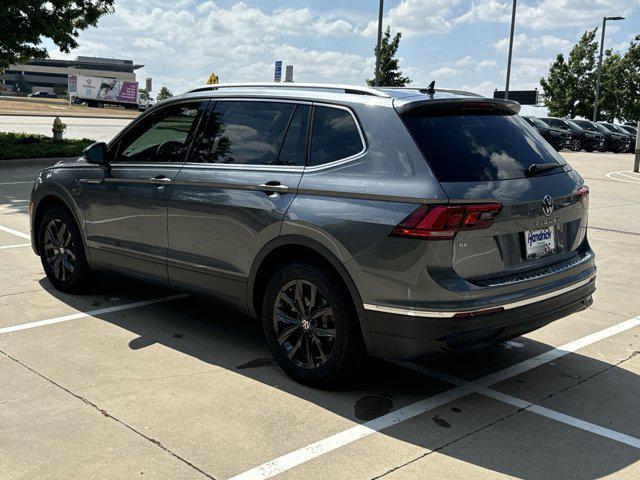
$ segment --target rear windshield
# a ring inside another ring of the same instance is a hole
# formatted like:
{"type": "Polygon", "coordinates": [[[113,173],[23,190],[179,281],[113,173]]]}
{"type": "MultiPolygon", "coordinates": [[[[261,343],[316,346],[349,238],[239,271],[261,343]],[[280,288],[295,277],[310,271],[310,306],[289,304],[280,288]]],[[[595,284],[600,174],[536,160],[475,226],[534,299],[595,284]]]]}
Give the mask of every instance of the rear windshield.
{"type": "Polygon", "coordinates": [[[525,170],[532,164],[565,163],[552,147],[530,126],[519,115],[493,115],[406,116],[402,119],[440,182],[468,182],[516,179],[525,177],[525,170]]]}

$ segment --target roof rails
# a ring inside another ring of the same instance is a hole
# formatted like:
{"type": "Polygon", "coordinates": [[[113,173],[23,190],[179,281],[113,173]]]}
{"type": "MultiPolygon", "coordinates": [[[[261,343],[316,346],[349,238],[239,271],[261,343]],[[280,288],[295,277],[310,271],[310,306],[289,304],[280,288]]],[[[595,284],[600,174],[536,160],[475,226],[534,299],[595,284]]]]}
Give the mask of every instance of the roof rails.
{"type": "Polygon", "coordinates": [[[350,85],[313,83],[296,83],[286,82],[282,83],[265,82],[261,83],[238,83],[216,84],[208,85],[188,91],[190,93],[230,88],[274,88],[293,89],[337,91],[349,94],[369,95],[379,97],[389,98],[389,95],[379,90],[373,88],[350,85]]]}

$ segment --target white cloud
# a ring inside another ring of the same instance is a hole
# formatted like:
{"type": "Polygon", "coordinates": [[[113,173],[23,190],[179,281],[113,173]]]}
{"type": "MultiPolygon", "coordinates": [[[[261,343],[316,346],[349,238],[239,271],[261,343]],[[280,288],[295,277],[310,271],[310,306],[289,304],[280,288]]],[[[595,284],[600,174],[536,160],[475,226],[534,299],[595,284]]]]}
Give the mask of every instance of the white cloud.
{"type": "MultiPolygon", "coordinates": [[[[527,51],[531,52],[543,49],[550,50],[557,52],[564,51],[574,44],[571,41],[548,34],[537,37],[531,37],[524,33],[514,35],[514,41],[513,43],[514,51],[527,51]]],[[[504,53],[508,52],[509,38],[506,37],[496,41],[492,45],[496,51],[504,53]]]]}
{"type": "MultiPolygon", "coordinates": [[[[453,26],[450,16],[454,7],[459,3],[458,0],[402,0],[399,4],[389,10],[384,19],[384,24],[392,27],[393,31],[401,31],[405,36],[424,35],[434,33],[445,33],[451,30],[453,26]]],[[[377,32],[377,21],[370,21],[361,32],[362,36],[370,37],[375,36],[377,32]]]]}
{"type": "MultiPolygon", "coordinates": [[[[516,20],[516,27],[523,26],[533,29],[550,29],[572,27],[578,27],[591,28],[600,25],[603,16],[619,15],[626,16],[639,4],[638,0],[539,0],[535,2],[527,3],[520,2],[517,7],[516,20]]],[[[512,1],[486,0],[477,0],[471,3],[469,10],[455,19],[455,23],[494,22],[509,22],[511,18],[512,6],[512,1]]]]}
{"type": "Polygon", "coordinates": [[[481,60],[476,66],[476,68],[479,69],[495,67],[497,66],[497,62],[493,60],[481,60]]]}
{"type": "Polygon", "coordinates": [[[460,70],[448,66],[444,66],[433,71],[429,74],[433,79],[438,80],[439,78],[446,77],[444,78],[455,76],[460,74],[460,70]]]}

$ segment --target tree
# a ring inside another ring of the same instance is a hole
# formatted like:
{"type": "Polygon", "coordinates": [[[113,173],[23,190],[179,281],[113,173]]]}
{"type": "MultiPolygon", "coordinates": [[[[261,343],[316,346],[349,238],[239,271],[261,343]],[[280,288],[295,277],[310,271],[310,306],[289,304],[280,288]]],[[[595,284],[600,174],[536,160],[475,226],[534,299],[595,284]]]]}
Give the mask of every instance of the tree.
{"type": "Polygon", "coordinates": [[[624,101],[622,104],[622,119],[635,122],[640,121],[640,35],[637,35],[630,43],[629,47],[623,58],[624,70],[624,74],[622,79],[623,85],[622,89],[624,101]]]}
{"type": "Polygon", "coordinates": [[[568,61],[565,61],[563,54],[559,54],[550,68],[548,77],[540,80],[545,96],[545,102],[549,110],[549,114],[553,116],[565,116],[590,118],[595,100],[596,66],[597,68],[596,54],[598,47],[598,43],[595,39],[597,29],[585,32],[569,54],[568,61]]]}
{"type": "Polygon", "coordinates": [[[172,92],[166,87],[162,86],[164,87],[161,87],[157,94],[156,98],[158,102],[162,101],[173,96],[172,92]]]}
{"type": "Polygon", "coordinates": [[[599,112],[598,117],[607,121],[612,122],[616,119],[623,119],[623,110],[625,103],[625,88],[626,64],[624,56],[607,49],[603,62],[602,69],[599,105],[599,112]]]}
{"type": "Polygon", "coordinates": [[[56,84],[54,87],[54,93],[59,96],[63,96],[63,97],[68,95],[67,89],[67,85],[63,84],[56,84]]]}
{"type": "Polygon", "coordinates": [[[48,2],[33,0],[11,0],[2,2],[2,13],[0,17],[0,68],[6,67],[13,63],[25,61],[31,58],[47,58],[47,50],[41,45],[44,38],[50,38],[60,50],[67,53],[78,46],[76,39],[81,31],[91,26],[95,26],[101,16],[112,12],[114,0],[59,0],[48,2]]]}
{"type": "MultiPolygon", "coordinates": [[[[382,38],[381,44],[380,69],[380,86],[397,86],[401,87],[406,85],[411,82],[410,78],[402,76],[402,72],[398,71],[399,65],[399,61],[395,56],[397,52],[402,34],[400,31],[391,40],[391,33],[390,26],[387,26],[382,38]]],[[[368,86],[374,86],[374,80],[366,79],[368,86]]],[[[377,44],[373,51],[377,54],[377,44]]]]}

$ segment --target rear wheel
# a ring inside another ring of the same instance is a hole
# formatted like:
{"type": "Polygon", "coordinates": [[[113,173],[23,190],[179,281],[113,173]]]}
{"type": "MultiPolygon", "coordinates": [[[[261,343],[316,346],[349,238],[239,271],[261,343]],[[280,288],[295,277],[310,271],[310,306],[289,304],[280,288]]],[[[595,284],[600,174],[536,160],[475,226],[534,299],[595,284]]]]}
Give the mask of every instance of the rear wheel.
{"type": "Polygon", "coordinates": [[[40,224],[38,234],[38,244],[42,264],[48,278],[57,289],[67,292],[76,292],[86,285],[90,270],[85,258],[81,235],[73,217],[64,207],[54,207],[46,212],[40,224]]]}
{"type": "Polygon", "coordinates": [[[273,276],[266,289],[263,305],[263,326],[266,338],[272,353],[282,369],[296,381],[318,387],[327,388],[338,386],[359,367],[364,356],[364,348],[358,324],[348,295],[332,275],[310,264],[300,262],[286,265],[273,276]]]}

